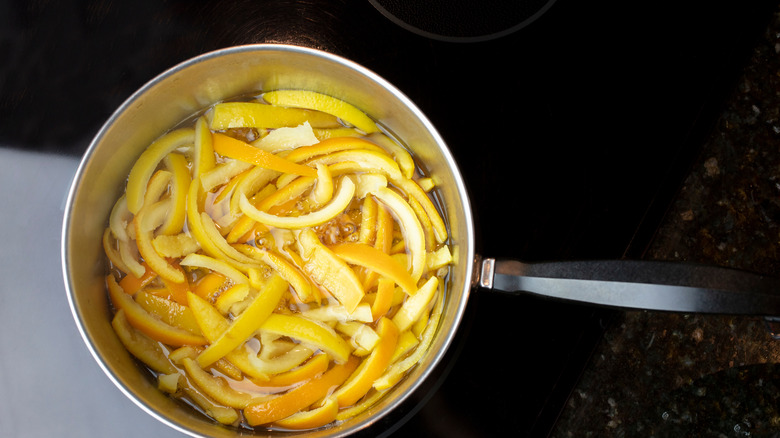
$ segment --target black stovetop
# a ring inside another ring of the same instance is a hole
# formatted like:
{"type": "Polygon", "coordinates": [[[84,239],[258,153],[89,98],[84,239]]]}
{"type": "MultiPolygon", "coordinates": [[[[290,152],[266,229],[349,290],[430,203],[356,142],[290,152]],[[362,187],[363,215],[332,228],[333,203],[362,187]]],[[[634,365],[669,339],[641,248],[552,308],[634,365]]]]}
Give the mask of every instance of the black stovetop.
{"type": "MultiPolygon", "coordinates": [[[[385,2],[384,15],[369,0],[165,1],[106,2],[96,1],[25,2],[0,1],[0,143],[8,147],[79,156],[114,109],[138,87],[169,67],[192,56],[228,45],[261,42],[293,43],[328,50],[367,66],[400,88],[429,116],[449,145],[470,189],[478,231],[478,252],[485,256],[536,260],[640,257],[737,77],[759,32],[765,28],[776,2],[708,1],[672,2],[585,2],[570,0],[528,3],[540,13],[502,21],[500,36],[456,40],[415,33],[388,17],[391,7],[404,8],[404,2],[385,2]]],[[[614,311],[479,291],[474,293],[452,349],[433,377],[405,404],[365,435],[427,436],[547,435],[614,311]]],[[[464,14],[422,8],[408,16],[430,29],[456,29],[464,14]]],[[[452,7],[471,3],[463,0],[446,4],[452,7]]],[[[475,19],[491,19],[482,9],[475,19]]]]}

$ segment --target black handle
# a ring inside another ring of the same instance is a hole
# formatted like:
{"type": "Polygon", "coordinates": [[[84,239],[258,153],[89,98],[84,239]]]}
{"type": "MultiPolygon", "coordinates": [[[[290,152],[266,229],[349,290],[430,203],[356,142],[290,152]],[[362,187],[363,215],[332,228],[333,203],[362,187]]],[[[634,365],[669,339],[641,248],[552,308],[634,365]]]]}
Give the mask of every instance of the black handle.
{"type": "Polygon", "coordinates": [[[616,260],[608,261],[582,261],[539,263],[524,263],[512,260],[483,259],[481,263],[480,285],[487,288],[507,292],[523,292],[561,299],[613,307],[691,313],[744,314],[764,316],[780,315],[780,279],[735,269],[673,262],[616,260]]]}

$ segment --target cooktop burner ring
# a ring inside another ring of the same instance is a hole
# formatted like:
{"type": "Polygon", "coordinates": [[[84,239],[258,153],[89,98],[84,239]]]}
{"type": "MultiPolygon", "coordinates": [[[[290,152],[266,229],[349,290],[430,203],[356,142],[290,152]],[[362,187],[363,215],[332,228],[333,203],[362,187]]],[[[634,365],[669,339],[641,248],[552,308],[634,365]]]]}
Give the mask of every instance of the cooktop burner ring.
{"type": "Polygon", "coordinates": [[[372,5],[387,18],[404,29],[425,37],[437,40],[452,42],[475,42],[491,40],[513,33],[529,25],[545,13],[556,0],[429,0],[420,2],[416,1],[411,2],[395,0],[368,0],[372,5]]]}

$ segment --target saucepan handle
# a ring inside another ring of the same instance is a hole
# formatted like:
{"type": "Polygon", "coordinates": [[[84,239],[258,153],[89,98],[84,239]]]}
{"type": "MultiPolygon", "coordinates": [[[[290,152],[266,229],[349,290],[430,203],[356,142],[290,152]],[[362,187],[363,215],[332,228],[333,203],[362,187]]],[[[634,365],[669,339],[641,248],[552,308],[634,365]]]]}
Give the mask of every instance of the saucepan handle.
{"type": "Polygon", "coordinates": [[[735,269],[674,262],[617,260],[533,263],[485,258],[478,262],[479,274],[479,285],[484,288],[511,293],[528,293],[560,299],[612,307],[688,313],[743,314],[762,316],[780,316],[780,279],[773,277],[735,269]]]}

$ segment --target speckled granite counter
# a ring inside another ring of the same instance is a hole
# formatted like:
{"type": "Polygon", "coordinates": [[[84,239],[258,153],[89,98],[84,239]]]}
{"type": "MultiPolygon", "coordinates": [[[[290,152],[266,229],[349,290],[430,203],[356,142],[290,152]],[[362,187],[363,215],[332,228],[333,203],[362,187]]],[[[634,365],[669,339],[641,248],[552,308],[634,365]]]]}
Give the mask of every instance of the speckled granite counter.
{"type": "MultiPolygon", "coordinates": [[[[590,363],[572,394],[553,433],[554,437],[616,436],[712,436],[717,437],[780,436],[780,340],[772,339],[763,320],[758,318],[667,314],[631,311],[620,315],[607,330],[590,363]]],[[[725,109],[646,254],[646,258],[710,263],[769,273],[780,273],[780,17],[776,14],[756,49],[725,109]]]]}

